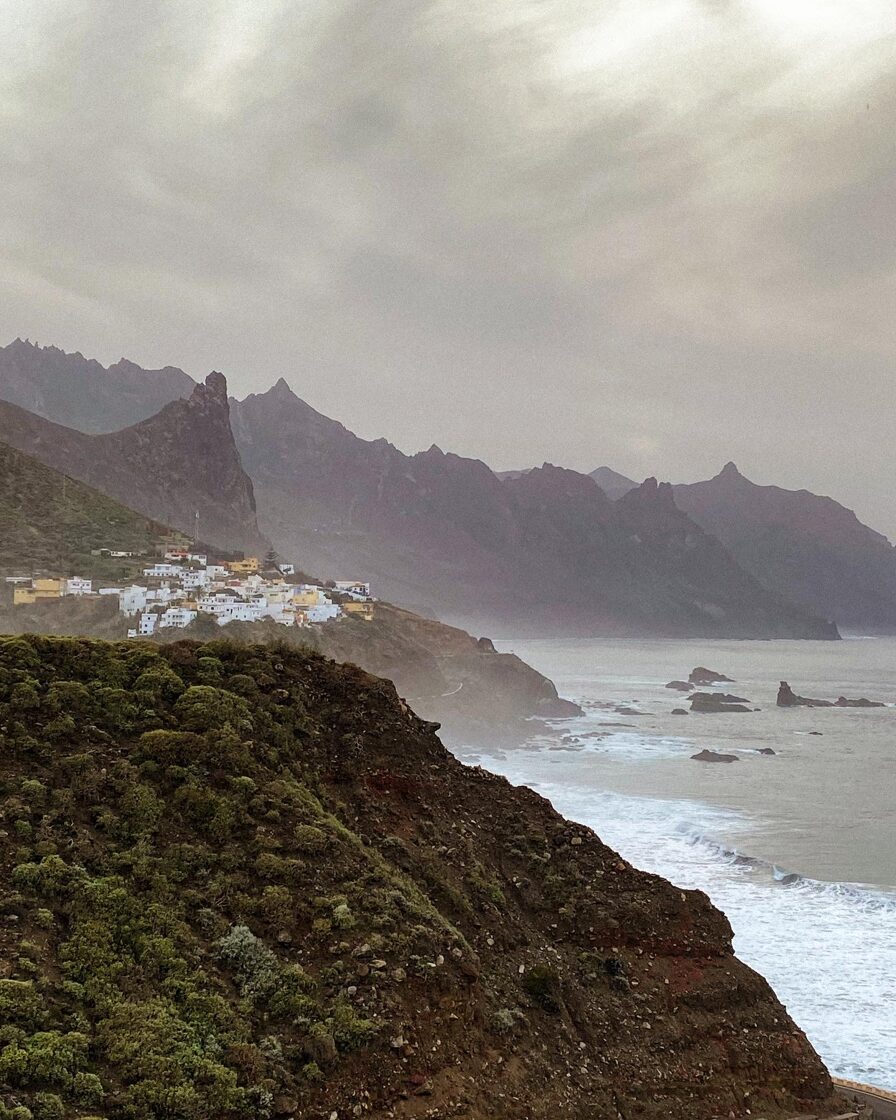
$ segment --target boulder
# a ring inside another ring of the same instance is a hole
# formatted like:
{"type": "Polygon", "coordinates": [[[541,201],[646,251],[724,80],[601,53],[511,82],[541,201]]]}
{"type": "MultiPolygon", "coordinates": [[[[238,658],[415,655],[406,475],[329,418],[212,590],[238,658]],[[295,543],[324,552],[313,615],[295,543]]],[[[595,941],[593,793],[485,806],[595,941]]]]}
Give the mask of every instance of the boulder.
{"type": "Polygon", "coordinates": [[[787,681],[780,681],[776,704],[780,707],[795,707],[799,706],[814,707],[827,707],[834,706],[832,702],[827,700],[807,698],[795,694],[789,685],[787,681]]]}
{"type": "Polygon", "coordinates": [[[684,715],[686,716],[690,714],[686,709],[682,708],[676,708],[672,710],[671,714],[676,715],[684,715]]]}
{"type": "Polygon", "coordinates": [[[738,755],[725,754],[705,749],[692,756],[692,760],[715,763],[729,763],[739,761],[738,755]]]}
{"type": "Polygon", "coordinates": [[[696,685],[692,683],[679,680],[673,680],[666,684],[664,688],[682,691],[692,691],[696,685]]]}
{"type": "Polygon", "coordinates": [[[689,681],[695,685],[704,685],[716,683],[733,683],[733,679],[725,675],[705,667],[699,666],[693,669],[689,675],[689,681]]]}

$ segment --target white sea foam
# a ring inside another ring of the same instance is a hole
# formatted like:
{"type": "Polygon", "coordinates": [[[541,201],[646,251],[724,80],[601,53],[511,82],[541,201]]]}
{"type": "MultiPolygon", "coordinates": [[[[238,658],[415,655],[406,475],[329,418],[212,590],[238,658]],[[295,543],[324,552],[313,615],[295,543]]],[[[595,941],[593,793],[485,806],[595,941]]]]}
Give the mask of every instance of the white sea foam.
{"type": "MultiPolygon", "coordinates": [[[[682,887],[703,889],[727,915],[734,929],[736,953],[767,978],[835,1074],[896,1090],[896,895],[859,884],[827,883],[801,876],[748,855],[752,823],[747,816],[694,801],[639,797],[600,791],[567,780],[557,781],[553,758],[543,748],[482,757],[482,764],[515,782],[533,785],[566,816],[590,825],[607,842],[638,867],[663,875],[682,887]]],[[[680,752],[682,741],[636,743],[637,733],[625,733],[615,737],[620,754],[647,750],[680,752]]]]}

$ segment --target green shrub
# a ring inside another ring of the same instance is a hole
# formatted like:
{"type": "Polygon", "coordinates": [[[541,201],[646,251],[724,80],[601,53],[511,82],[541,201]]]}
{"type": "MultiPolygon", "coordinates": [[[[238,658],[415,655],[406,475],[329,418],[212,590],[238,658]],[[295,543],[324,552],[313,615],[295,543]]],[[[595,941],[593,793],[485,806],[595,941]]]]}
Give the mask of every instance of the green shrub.
{"type": "Polygon", "coordinates": [[[522,987],[536,1005],[549,1012],[557,1012],[561,1009],[560,984],[559,976],[556,971],[547,966],[537,965],[525,971],[522,977],[522,987]]]}
{"type": "Polygon", "coordinates": [[[23,981],[3,978],[0,982],[0,1022],[5,1023],[13,1022],[32,1029],[44,1023],[47,1016],[43,999],[34,987],[33,981],[23,981]]]}
{"type": "Polygon", "coordinates": [[[32,1109],[34,1120],[64,1120],[65,1108],[62,1099],[58,1096],[51,1093],[40,1092],[35,1094],[32,1103],[32,1109]]]}
{"type": "Polygon", "coordinates": [[[101,1104],[105,1095],[101,1080],[96,1074],[88,1072],[79,1072],[74,1077],[72,1090],[75,1097],[83,1106],[96,1106],[101,1104]]]}

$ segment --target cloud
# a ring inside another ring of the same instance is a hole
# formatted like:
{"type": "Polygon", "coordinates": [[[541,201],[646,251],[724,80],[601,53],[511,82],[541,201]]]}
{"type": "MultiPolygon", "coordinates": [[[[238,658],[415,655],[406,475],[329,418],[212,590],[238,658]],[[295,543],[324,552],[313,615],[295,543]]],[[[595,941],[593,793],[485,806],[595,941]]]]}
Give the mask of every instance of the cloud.
{"type": "Polygon", "coordinates": [[[385,435],[409,449],[437,443],[508,468],[549,459],[585,469],[605,460],[627,473],[696,478],[731,458],[762,480],[818,487],[849,501],[885,529],[896,530],[896,502],[877,481],[888,467],[895,345],[892,142],[896,18],[885,0],[630,0],[583,5],[577,0],[492,0],[479,6],[446,0],[147,0],[138,6],[109,0],[0,0],[0,16],[11,31],[0,45],[0,136],[7,163],[0,183],[1,335],[25,334],[113,361],[122,354],[149,365],[180,364],[195,374],[222,367],[239,393],[264,389],[281,374],[313,403],[368,436],[385,435]]]}

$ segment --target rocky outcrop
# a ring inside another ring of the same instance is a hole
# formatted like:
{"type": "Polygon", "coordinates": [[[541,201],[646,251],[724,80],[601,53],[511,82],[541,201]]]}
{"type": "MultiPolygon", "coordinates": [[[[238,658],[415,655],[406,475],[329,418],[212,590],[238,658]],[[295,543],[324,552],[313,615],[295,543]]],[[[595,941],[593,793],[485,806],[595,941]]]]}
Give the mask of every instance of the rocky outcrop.
{"type": "Polygon", "coordinates": [[[53,346],[41,347],[26,340],[17,339],[5,347],[0,347],[0,398],[45,418],[86,433],[112,432],[136,423],[156,413],[172,400],[189,397],[195,386],[193,379],[176,367],[145,369],[123,358],[107,368],[79,353],[69,354],[53,346]]]}
{"type": "Polygon", "coordinates": [[[739,757],[735,755],[717,752],[708,749],[704,749],[691,757],[692,760],[713,763],[730,763],[739,761],[739,757]]]}
{"type": "Polygon", "coordinates": [[[697,692],[690,696],[691,712],[710,713],[723,713],[727,712],[740,713],[748,712],[752,710],[748,705],[749,701],[743,698],[728,694],[721,694],[697,692]]]}
{"type": "Polygon", "coordinates": [[[15,1023],[17,1085],[0,1084],[1,1103],[44,1110],[50,1092],[55,1115],[81,1114],[72,1090],[91,1093],[111,1120],[134,1116],[433,1117],[515,1120],[708,1120],[713,1116],[824,1117],[837,1111],[830,1079],[816,1054],[763,979],[733,956],[731,927],[705,896],[634,869],[588,828],[562,819],[536,792],[457,761],[385,681],[299,651],[183,642],[166,647],[33,638],[0,641],[0,720],[13,737],[0,757],[0,812],[18,827],[0,831],[0,858],[11,886],[3,902],[4,1007],[15,1023]]]}
{"type": "Polygon", "coordinates": [[[422,613],[432,611],[453,624],[503,635],[609,633],[836,637],[836,630],[768,594],[734,562],[724,549],[675,506],[670,488],[650,479],[612,503],[591,477],[549,465],[499,478],[483,463],[441,451],[438,447],[407,457],[384,440],[364,441],[302,402],[281,379],[269,392],[230,403],[234,431],[244,464],[255,484],[261,526],[283,555],[300,557],[305,570],[328,571],[340,576],[363,571],[384,597],[422,613]]]}
{"type": "Polygon", "coordinates": [[[838,707],[871,708],[877,708],[886,707],[885,703],[877,701],[873,701],[866,698],[860,698],[850,699],[844,696],[840,696],[834,703],[833,706],[838,707]]]}
{"type": "Polygon", "coordinates": [[[691,692],[695,687],[693,683],[676,680],[673,680],[665,685],[665,688],[685,692],[691,692]]]}
{"type": "Polygon", "coordinates": [[[689,675],[689,682],[693,685],[705,685],[717,683],[734,683],[733,679],[725,675],[718,672],[702,666],[698,666],[693,669],[689,675]]]}
{"type": "Polygon", "coordinates": [[[0,439],[123,503],[142,514],[222,548],[258,552],[267,546],[258,529],[252,483],[243,468],[231,432],[225,378],[215,371],[184,400],[175,400],[147,420],[111,434],[89,435],[55,424],[13,405],[0,402],[0,439]]]}
{"type": "Polygon", "coordinates": [[[853,512],[831,499],[803,490],[793,491],[774,486],[760,486],[745,478],[731,462],[715,477],[706,481],[675,487],[675,502],[706,530],[718,538],[745,569],[767,587],[825,617],[832,617],[840,626],[864,632],[896,632],[896,552],[888,539],[860,522],[853,512]]]}
{"type": "Polygon", "coordinates": [[[833,706],[832,702],[827,700],[807,698],[795,694],[789,685],[785,680],[780,682],[776,703],[778,707],[829,707],[833,706]]]}

